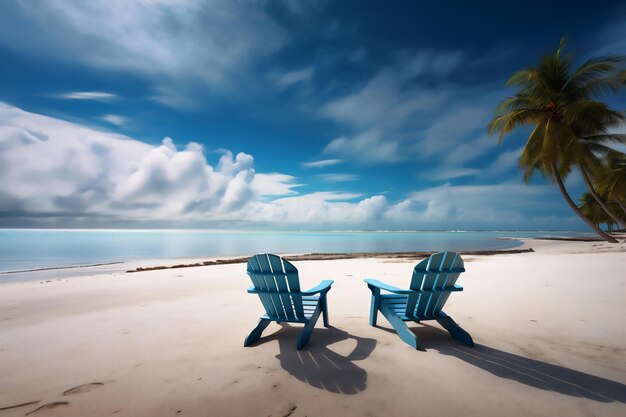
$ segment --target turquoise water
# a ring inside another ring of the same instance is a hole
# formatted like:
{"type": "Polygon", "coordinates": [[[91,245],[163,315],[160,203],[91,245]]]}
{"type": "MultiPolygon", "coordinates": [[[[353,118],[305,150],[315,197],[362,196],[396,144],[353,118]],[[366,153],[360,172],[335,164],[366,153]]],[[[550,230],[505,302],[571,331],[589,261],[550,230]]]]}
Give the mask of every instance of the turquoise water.
{"type": "Polygon", "coordinates": [[[585,232],[545,231],[444,231],[371,232],[367,231],[351,232],[314,232],[304,231],[296,232],[256,231],[252,232],[192,230],[53,230],[5,229],[0,231],[0,271],[9,271],[126,261],[239,255],[246,256],[261,252],[287,253],[336,252],[391,252],[453,250],[458,251],[504,249],[519,246],[519,241],[501,239],[511,237],[580,236],[585,232]]]}

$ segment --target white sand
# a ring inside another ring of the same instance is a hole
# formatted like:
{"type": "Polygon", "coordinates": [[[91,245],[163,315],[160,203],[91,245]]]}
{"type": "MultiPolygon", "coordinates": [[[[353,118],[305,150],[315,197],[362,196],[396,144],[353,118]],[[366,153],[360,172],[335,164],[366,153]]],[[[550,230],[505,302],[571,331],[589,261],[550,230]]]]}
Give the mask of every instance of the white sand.
{"type": "Polygon", "coordinates": [[[373,277],[406,288],[415,261],[368,259],[296,262],[305,289],[324,279],[335,279],[329,298],[331,329],[323,329],[320,321],[306,350],[297,353],[295,345],[301,326],[271,324],[258,344],[244,349],[243,340],[263,310],[258,298],[244,291],[250,284],[243,264],[70,278],[41,284],[37,281],[0,283],[0,408],[35,401],[39,403],[0,411],[0,416],[22,416],[46,404],[60,403],[37,410],[31,416],[417,416],[626,416],[626,244],[528,241],[537,253],[489,256],[465,256],[467,272],[458,280],[466,291],[451,296],[444,310],[474,337],[476,348],[467,348],[450,338],[435,322],[411,325],[425,351],[415,351],[404,344],[381,315],[378,329],[367,325],[370,295],[362,278],[373,277]],[[94,383],[65,394],[70,388],[94,383]]]}

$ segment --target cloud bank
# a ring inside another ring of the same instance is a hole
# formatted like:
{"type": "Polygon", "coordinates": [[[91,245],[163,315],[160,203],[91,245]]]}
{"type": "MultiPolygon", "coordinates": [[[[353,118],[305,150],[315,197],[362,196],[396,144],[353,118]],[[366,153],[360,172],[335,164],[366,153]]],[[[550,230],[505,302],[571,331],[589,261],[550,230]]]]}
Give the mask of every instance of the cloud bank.
{"type": "MultiPolygon", "coordinates": [[[[447,184],[411,193],[400,201],[390,201],[383,195],[363,195],[355,192],[329,191],[299,193],[298,189],[304,186],[297,177],[282,173],[256,173],[253,155],[225,151],[214,165],[208,161],[202,146],[192,141],[179,147],[168,136],[158,145],[152,145],[121,135],[97,130],[51,117],[31,113],[0,102],[0,223],[6,226],[19,226],[25,223],[45,226],[90,225],[94,227],[131,222],[139,224],[196,225],[223,227],[232,225],[299,227],[319,229],[338,228],[397,228],[408,229],[493,228],[505,224],[510,228],[528,223],[533,207],[545,207],[554,190],[548,186],[527,187],[519,184],[503,184],[483,186],[454,186],[447,184]]],[[[349,175],[329,174],[325,180],[331,183],[353,180],[349,175]]],[[[555,219],[537,214],[535,219],[549,225],[555,219]]]]}
{"type": "Polygon", "coordinates": [[[252,156],[242,153],[235,155],[226,151],[216,166],[210,165],[205,158],[202,146],[192,141],[178,150],[171,138],[165,138],[159,146],[153,146],[124,136],[99,131],[57,119],[27,112],[4,104],[0,104],[1,193],[0,210],[6,213],[21,213],[25,216],[109,217],[136,220],[157,220],[219,217],[241,208],[270,188],[279,189],[286,179],[282,177],[262,178],[256,187],[252,156]]]}

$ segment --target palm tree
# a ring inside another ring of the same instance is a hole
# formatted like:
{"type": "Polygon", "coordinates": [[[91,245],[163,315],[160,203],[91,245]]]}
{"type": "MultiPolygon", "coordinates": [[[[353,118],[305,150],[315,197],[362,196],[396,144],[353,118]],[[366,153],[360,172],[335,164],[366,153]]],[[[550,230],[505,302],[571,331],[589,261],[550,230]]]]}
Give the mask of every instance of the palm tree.
{"type": "Polygon", "coordinates": [[[603,163],[601,167],[601,173],[599,176],[600,180],[597,189],[603,194],[607,196],[607,200],[613,202],[618,205],[622,212],[622,216],[626,216],[626,154],[613,150],[609,150],[603,158],[603,163]]]}
{"type": "Polygon", "coordinates": [[[591,220],[594,224],[599,225],[603,223],[607,224],[608,229],[611,231],[615,223],[610,216],[607,215],[607,214],[598,203],[596,199],[589,193],[587,192],[579,199],[580,203],[578,207],[585,216],[591,220]]]}
{"type": "Polygon", "coordinates": [[[624,121],[623,115],[611,109],[605,104],[591,99],[598,93],[619,91],[626,77],[617,67],[624,58],[608,56],[589,60],[572,72],[572,54],[562,54],[564,38],[559,47],[555,53],[542,57],[537,67],[526,68],[514,74],[506,84],[519,88],[515,95],[504,100],[497,108],[497,115],[490,123],[488,128],[490,135],[499,132],[499,143],[509,133],[522,126],[534,126],[519,161],[520,168],[525,170],[524,180],[528,183],[536,171],[555,182],[570,208],[591,228],[604,239],[613,243],[618,242],[584,215],[569,195],[562,181],[575,167],[583,167],[593,159],[589,143],[606,143],[606,130],[624,121]],[[588,138],[585,144],[583,135],[588,138]]]}
{"type": "MultiPolygon", "coordinates": [[[[586,148],[582,160],[577,160],[577,165],[581,173],[590,194],[596,201],[602,210],[616,223],[622,228],[626,230],[626,220],[618,215],[616,211],[611,208],[608,199],[604,199],[600,194],[609,194],[605,192],[599,192],[598,187],[600,187],[607,174],[606,169],[608,155],[621,154],[605,144],[607,142],[623,143],[626,142],[626,135],[607,133],[608,127],[604,127],[604,132],[586,136],[582,132],[578,135],[581,139],[582,144],[586,148]]],[[[602,123],[597,124],[602,126],[602,123]]]]}

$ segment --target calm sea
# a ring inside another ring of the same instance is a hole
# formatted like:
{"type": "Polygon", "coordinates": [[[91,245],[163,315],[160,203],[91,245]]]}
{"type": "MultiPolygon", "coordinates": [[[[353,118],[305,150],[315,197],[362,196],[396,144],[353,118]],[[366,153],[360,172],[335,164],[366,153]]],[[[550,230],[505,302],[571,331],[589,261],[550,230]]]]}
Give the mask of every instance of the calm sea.
{"type": "Polygon", "coordinates": [[[326,232],[292,231],[288,232],[266,231],[155,230],[57,230],[5,229],[0,231],[0,272],[114,262],[239,255],[246,256],[262,252],[286,253],[337,252],[384,252],[452,250],[457,251],[503,249],[519,246],[520,242],[504,239],[510,237],[579,236],[586,233],[578,231],[409,231],[404,232],[386,231],[356,231],[326,232]]]}

